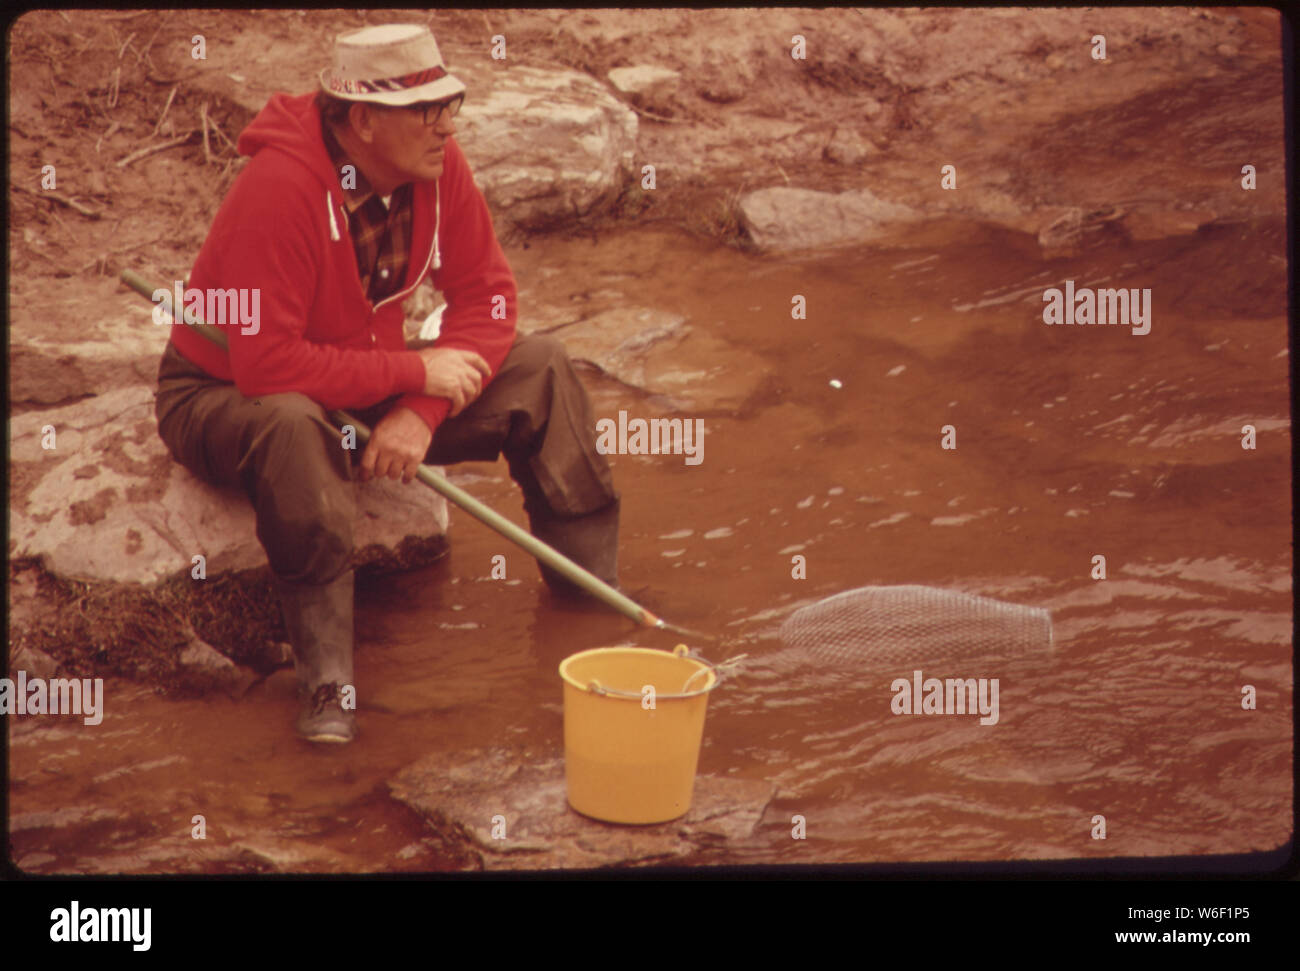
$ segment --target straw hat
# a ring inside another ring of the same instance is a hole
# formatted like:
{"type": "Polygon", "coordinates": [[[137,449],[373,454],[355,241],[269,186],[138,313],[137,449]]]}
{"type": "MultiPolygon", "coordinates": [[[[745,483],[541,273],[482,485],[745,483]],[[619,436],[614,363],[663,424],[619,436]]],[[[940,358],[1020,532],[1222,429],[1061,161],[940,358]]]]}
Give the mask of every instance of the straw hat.
{"type": "Polygon", "coordinates": [[[320,79],[323,91],[337,98],[399,106],[446,99],[466,91],[464,83],[448,73],[433,35],[426,26],[411,24],[390,24],[365,28],[336,36],[332,67],[321,70],[320,79]]]}

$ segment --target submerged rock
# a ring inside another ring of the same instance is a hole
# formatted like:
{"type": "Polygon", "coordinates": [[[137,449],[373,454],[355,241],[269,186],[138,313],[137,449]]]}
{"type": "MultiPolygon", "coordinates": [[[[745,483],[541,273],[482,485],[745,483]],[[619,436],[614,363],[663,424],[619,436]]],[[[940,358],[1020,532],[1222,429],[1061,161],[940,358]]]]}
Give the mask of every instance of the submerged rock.
{"type": "Polygon", "coordinates": [[[840,193],[831,193],[791,187],[773,187],[752,192],[742,198],[739,205],[742,225],[758,248],[767,251],[782,252],[859,244],[877,238],[897,224],[920,219],[920,214],[905,206],[880,199],[866,189],[840,193]]]}
{"type": "Polygon", "coordinates": [[[1109,226],[1126,217],[1126,210],[1118,206],[1107,206],[1087,211],[1077,207],[1070,207],[1040,228],[1037,239],[1045,258],[1076,255],[1084,249],[1102,245],[1115,238],[1109,231],[1109,226]]]}
{"type": "Polygon", "coordinates": [[[680,409],[703,410],[735,409],[759,392],[771,368],[760,355],[742,346],[734,345],[719,337],[697,331],[681,316],[649,308],[631,307],[610,310],[547,332],[562,341],[574,363],[588,366],[624,384],[662,397],[666,406],[680,409]]]}
{"type": "Polygon", "coordinates": [[[179,654],[179,663],[186,671],[185,683],[191,690],[224,690],[237,697],[243,694],[257,678],[248,669],[236,665],[227,657],[199,637],[187,623],[185,630],[187,645],[179,654]]]}
{"type": "Polygon", "coordinates": [[[406,768],[388,783],[391,796],[419,813],[439,835],[467,850],[482,870],[587,869],[601,867],[681,863],[704,852],[731,849],[754,836],[765,809],[775,795],[775,788],[768,782],[701,776],[696,778],[691,809],[683,818],[661,824],[632,826],[604,823],[577,814],[567,803],[563,759],[536,760],[527,755],[494,749],[432,755],[406,768]]]}
{"type": "Polygon", "coordinates": [[[571,358],[594,366],[607,375],[625,384],[642,388],[647,388],[645,361],[647,353],[656,345],[675,346],[692,331],[682,316],[647,308],[631,307],[604,312],[558,330],[552,334],[563,342],[571,358]]]}

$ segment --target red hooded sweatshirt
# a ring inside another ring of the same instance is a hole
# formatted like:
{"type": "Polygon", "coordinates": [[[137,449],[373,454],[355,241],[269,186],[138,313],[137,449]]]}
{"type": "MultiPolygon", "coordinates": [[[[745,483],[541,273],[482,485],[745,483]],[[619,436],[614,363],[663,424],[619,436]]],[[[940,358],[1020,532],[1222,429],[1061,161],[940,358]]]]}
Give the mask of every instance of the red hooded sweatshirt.
{"type": "Polygon", "coordinates": [[[246,397],[299,391],[328,408],[364,408],[396,394],[434,430],[451,409],[451,399],[422,395],[426,373],[419,354],[405,349],[402,303],[428,273],[447,301],[436,346],[476,351],[496,375],[516,335],[516,283],[495,235],[486,202],[454,137],[446,141],[443,172],[437,182],[414,182],[411,249],[403,288],[374,306],[362,290],[339,183],[323,141],[314,95],[276,95],[240,135],[237,149],[251,158],[223,201],[192,270],[187,287],[199,290],[245,288],[260,290],[257,327],[225,326],[230,354],[183,326],[172,326],[171,340],[184,356],[215,377],[232,381],[246,397]]]}

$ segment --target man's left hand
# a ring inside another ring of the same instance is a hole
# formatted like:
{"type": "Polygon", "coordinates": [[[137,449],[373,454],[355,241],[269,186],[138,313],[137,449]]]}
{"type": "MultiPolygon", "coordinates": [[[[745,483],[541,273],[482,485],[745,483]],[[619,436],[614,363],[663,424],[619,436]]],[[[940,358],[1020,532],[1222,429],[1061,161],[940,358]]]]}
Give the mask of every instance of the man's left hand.
{"type": "Polygon", "coordinates": [[[413,410],[403,407],[394,407],[375,426],[360,463],[362,481],[367,481],[376,476],[385,476],[408,484],[413,480],[427,453],[433,434],[422,418],[413,410]]]}

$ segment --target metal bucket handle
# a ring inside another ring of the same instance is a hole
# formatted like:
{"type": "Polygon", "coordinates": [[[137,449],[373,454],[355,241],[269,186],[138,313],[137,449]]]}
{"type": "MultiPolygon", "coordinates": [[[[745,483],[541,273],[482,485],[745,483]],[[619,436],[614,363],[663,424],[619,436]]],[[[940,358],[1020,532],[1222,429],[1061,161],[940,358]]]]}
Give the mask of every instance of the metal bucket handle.
{"type": "MultiPolygon", "coordinates": [[[[715,665],[684,644],[679,644],[671,651],[675,656],[695,660],[704,665],[689,676],[679,694],[656,694],[656,698],[669,699],[677,699],[693,697],[706,693],[734,675],[747,654],[741,654],[715,665]],[[688,690],[691,682],[708,671],[714,671],[715,681],[711,688],[692,692],[688,690]]],[[[605,687],[595,678],[588,680],[587,690],[598,695],[619,697],[640,700],[643,694],[605,687]]]]}
{"type": "Polygon", "coordinates": [[[705,668],[699,669],[690,676],[684,684],[681,691],[687,693],[690,684],[707,670],[712,670],[715,675],[715,688],[726,680],[735,676],[748,654],[737,655],[715,665],[703,657],[698,651],[689,649],[683,643],[674,648],[673,653],[680,657],[688,657],[705,665],[705,668]]]}

